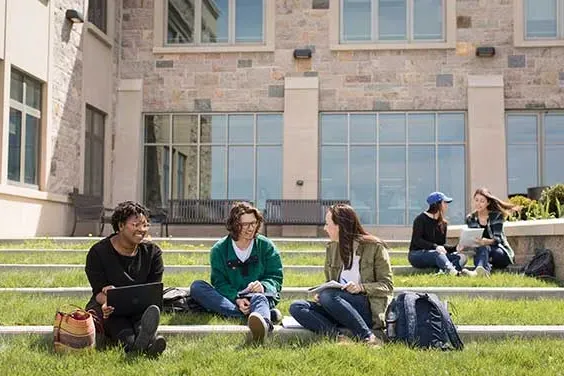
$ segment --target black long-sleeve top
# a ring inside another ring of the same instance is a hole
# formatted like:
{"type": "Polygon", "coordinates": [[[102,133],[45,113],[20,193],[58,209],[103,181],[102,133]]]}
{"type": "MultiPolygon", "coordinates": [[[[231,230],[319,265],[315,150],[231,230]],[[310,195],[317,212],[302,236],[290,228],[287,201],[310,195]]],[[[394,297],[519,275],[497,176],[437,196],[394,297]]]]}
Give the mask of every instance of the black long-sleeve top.
{"type": "Polygon", "coordinates": [[[100,241],[92,246],[87,255],[85,269],[87,277],[92,288],[93,295],[87,306],[96,305],[95,297],[105,286],[112,285],[117,287],[156,282],[161,282],[164,270],[164,266],[161,249],[157,245],[150,242],[143,242],[138,245],[137,252],[134,256],[124,256],[119,254],[113,246],[110,240],[111,236],[100,241]]]}
{"type": "Polygon", "coordinates": [[[444,246],[447,252],[451,253],[456,251],[456,246],[447,245],[446,243],[447,225],[445,224],[442,229],[437,220],[430,217],[423,212],[416,217],[413,223],[412,235],[409,249],[410,251],[417,250],[433,250],[440,245],[444,246]]]}

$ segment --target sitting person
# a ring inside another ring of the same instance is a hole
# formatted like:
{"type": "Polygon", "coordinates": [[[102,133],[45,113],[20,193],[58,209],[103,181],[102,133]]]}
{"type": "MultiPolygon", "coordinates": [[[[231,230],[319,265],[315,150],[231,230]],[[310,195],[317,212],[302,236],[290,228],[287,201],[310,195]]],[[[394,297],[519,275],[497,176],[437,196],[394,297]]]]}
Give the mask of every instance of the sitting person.
{"type": "Polygon", "coordinates": [[[474,263],[476,267],[475,270],[463,270],[464,274],[472,277],[477,276],[489,276],[492,268],[504,268],[514,263],[514,252],[508,242],[503,230],[503,224],[505,219],[511,211],[518,207],[508,202],[505,202],[494,196],[485,188],[478,188],[473,195],[473,201],[474,211],[467,216],[466,223],[469,228],[484,228],[482,237],[476,241],[479,245],[475,248],[474,263]]]}
{"type": "Polygon", "coordinates": [[[339,341],[348,341],[342,331],[343,327],[351,331],[354,337],[369,345],[378,346],[382,344],[381,338],[385,324],[385,311],[392,298],[393,286],[391,265],[386,247],[379,239],[364,230],[354,209],[348,205],[336,204],[327,211],[325,229],[331,240],[327,247],[325,266],[326,281],[334,280],[343,283],[343,288],[326,288],[314,297],[314,301],[297,301],[291,304],[290,313],[303,327],[320,334],[336,336],[339,341]]]}
{"type": "Polygon", "coordinates": [[[164,269],[161,249],[151,242],[142,242],[149,229],[148,210],[140,204],[131,201],[127,201],[119,204],[115,209],[111,220],[114,234],[94,244],[88,252],[85,269],[93,294],[86,307],[87,310],[94,310],[102,322],[105,335],[111,340],[116,340],[122,344],[126,353],[144,353],[155,356],[160,354],[166,349],[166,342],[164,338],[156,335],[160,317],[160,309],[155,305],[149,306],[144,312],[130,317],[113,315],[114,308],[107,305],[106,296],[108,290],[117,287],[157,282],[161,282],[164,269]]]}
{"type": "Polygon", "coordinates": [[[428,196],[426,200],[429,205],[428,210],[418,215],[414,220],[411,240],[409,248],[408,259],[411,265],[416,268],[436,268],[449,275],[457,276],[467,262],[467,258],[464,254],[460,253],[463,249],[459,246],[446,245],[447,225],[445,218],[449,203],[453,200],[441,192],[433,192],[428,196]]]}
{"type": "Polygon", "coordinates": [[[211,271],[211,285],[204,281],[198,280],[193,282],[190,288],[190,296],[206,310],[228,317],[248,317],[247,322],[254,342],[262,342],[273,329],[273,324],[281,320],[281,312],[275,308],[280,298],[279,294],[282,286],[283,278],[282,264],[279,252],[273,243],[266,237],[257,233],[263,221],[263,217],[258,209],[245,202],[241,202],[234,205],[230,212],[226,225],[229,235],[218,241],[212,248],[210,257],[211,271]]]}

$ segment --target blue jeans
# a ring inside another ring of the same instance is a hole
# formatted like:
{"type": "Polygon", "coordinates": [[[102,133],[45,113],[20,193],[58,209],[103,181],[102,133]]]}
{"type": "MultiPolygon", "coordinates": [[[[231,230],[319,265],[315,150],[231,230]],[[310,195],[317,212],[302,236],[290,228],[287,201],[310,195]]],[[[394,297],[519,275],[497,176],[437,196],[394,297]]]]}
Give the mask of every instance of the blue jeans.
{"type": "Polygon", "coordinates": [[[476,267],[481,266],[485,268],[488,272],[491,271],[492,267],[497,268],[504,268],[511,264],[511,260],[504,250],[499,247],[495,246],[482,246],[476,248],[474,258],[474,263],[476,267]]]}
{"type": "Polygon", "coordinates": [[[438,268],[444,271],[455,269],[459,271],[463,268],[467,261],[466,255],[454,252],[454,253],[441,254],[435,250],[413,250],[408,252],[408,259],[411,265],[416,268],[438,268]]]}
{"type": "MultiPolygon", "coordinates": [[[[208,311],[227,317],[240,318],[244,318],[245,316],[238,308],[236,304],[219,293],[213,286],[206,282],[201,280],[198,280],[193,282],[190,288],[190,296],[204,308],[208,311]]],[[[265,319],[271,329],[272,328],[269,303],[267,298],[263,295],[257,294],[250,299],[250,312],[257,312],[265,319]]]]}
{"type": "Polygon", "coordinates": [[[333,336],[342,334],[339,327],[344,327],[352,331],[353,335],[361,340],[372,336],[372,319],[369,301],[366,295],[354,294],[338,289],[325,289],[319,295],[319,303],[300,300],[292,303],[289,310],[291,315],[305,328],[310,330],[316,333],[333,336]]]}

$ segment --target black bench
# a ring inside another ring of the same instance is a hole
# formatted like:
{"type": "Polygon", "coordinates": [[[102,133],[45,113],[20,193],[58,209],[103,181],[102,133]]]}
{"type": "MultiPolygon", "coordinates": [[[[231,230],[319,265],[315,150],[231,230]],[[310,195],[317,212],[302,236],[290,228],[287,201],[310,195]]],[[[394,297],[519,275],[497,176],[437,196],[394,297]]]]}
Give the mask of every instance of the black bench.
{"type": "Polygon", "coordinates": [[[223,199],[173,199],[168,201],[168,206],[165,211],[164,219],[161,223],[161,237],[163,225],[165,228],[167,238],[169,235],[169,225],[180,224],[195,224],[208,225],[225,224],[232,206],[238,202],[245,201],[251,203],[247,200],[223,199]]]}
{"type": "Polygon", "coordinates": [[[350,205],[350,200],[308,199],[267,199],[264,211],[265,222],[264,229],[265,235],[267,235],[267,225],[312,225],[321,226],[325,224],[325,216],[329,207],[336,204],[345,204],[350,205]]]}
{"type": "Polygon", "coordinates": [[[71,234],[73,237],[76,229],[76,227],[78,222],[95,222],[100,223],[100,230],[98,236],[102,235],[106,223],[111,223],[111,214],[106,214],[114,210],[103,206],[103,198],[98,196],[93,196],[81,194],[75,191],[69,194],[69,197],[73,205],[74,211],[74,222],[71,234]]]}

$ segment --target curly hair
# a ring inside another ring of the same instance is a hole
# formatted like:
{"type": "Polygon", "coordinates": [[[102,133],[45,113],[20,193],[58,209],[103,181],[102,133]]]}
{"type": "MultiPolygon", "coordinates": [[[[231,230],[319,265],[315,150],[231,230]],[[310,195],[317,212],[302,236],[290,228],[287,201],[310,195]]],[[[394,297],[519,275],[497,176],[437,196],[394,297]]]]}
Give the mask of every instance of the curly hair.
{"type": "Polygon", "coordinates": [[[143,215],[148,219],[150,213],[148,209],[142,205],[136,202],[132,201],[126,201],[118,204],[114,210],[111,218],[111,222],[114,232],[118,232],[120,223],[125,223],[129,217],[143,215]]]}
{"type": "Polygon", "coordinates": [[[226,222],[226,228],[233,240],[237,241],[241,232],[242,228],[240,219],[242,215],[247,214],[252,214],[255,216],[257,223],[255,230],[254,237],[257,234],[264,220],[262,215],[260,211],[249,203],[247,202],[238,202],[233,205],[230,211],[229,217],[226,222]]]}

